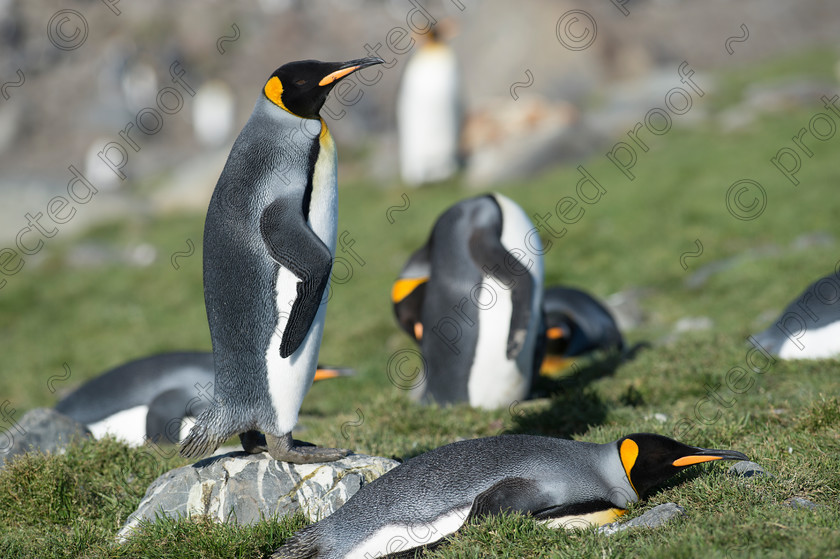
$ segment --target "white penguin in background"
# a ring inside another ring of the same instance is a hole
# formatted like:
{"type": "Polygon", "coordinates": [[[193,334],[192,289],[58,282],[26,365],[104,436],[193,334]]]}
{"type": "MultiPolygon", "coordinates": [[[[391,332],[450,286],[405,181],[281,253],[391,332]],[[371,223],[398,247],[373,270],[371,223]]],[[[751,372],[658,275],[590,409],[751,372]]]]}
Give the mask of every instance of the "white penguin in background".
{"type": "Polygon", "coordinates": [[[416,186],[449,178],[455,174],[459,166],[458,156],[461,125],[460,95],[461,91],[458,65],[454,51],[441,40],[438,28],[434,27],[418,40],[420,44],[417,51],[407,63],[401,82],[397,100],[397,121],[401,178],[407,185],[416,186]]]}
{"type": "Polygon", "coordinates": [[[220,80],[210,80],[199,88],[193,101],[192,108],[192,120],[195,137],[205,147],[218,147],[225,144],[233,130],[235,111],[234,95],[230,87],[224,82],[220,80]]]}

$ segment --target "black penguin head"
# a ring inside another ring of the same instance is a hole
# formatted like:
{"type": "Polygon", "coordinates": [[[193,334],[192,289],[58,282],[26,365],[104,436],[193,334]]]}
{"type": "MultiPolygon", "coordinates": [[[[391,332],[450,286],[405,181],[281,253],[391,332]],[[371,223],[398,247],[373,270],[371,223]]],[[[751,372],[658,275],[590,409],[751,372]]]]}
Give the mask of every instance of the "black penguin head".
{"type": "Polygon", "coordinates": [[[545,319],[546,353],[553,355],[565,355],[570,344],[573,335],[578,329],[573,320],[564,313],[546,313],[545,319]]]}
{"type": "Polygon", "coordinates": [[[392,301],[396,317],[400,325],[416,342],[420,343],[423,337],[422,310],[428,277],[419,277],[417,278],[400,278],[392,285],[392,301]]]}
{"type": "Polygon", "coordinates": [[[414,252],[401,270],[399,278],[395,281],[392,287],[391,297],[396,318],[402,328],[418,343],[422,342],[423,335],[422,312],[424,304],[427,284],[431,273],[430,255],[431,238],[424,246],[414,252]]]}
{"type": "Polygon", "coordinates": [[[264,93],[270,101],[291,113],[303,118],[318,119],[320,110],[324,104],[329,93],[339,80],[356,71],[369,66],[384,63],[383,59],[376,57],[370,57],[343,62],[325,62],[309,60],[290,62],[277,69],[270,77],[264,88],[264,93]]]}
{"type": "Polygon", "coordinates": [[[631,484],[639,496],[643,497],[650,489],[671,477],[685,468],[699,463],[717,460],[748,460],[747,456],[737,451],[708,449],[689,446],[664,436],[646,433],[630,435],[619,440],[616,443],[624,469],[631,484]]]}

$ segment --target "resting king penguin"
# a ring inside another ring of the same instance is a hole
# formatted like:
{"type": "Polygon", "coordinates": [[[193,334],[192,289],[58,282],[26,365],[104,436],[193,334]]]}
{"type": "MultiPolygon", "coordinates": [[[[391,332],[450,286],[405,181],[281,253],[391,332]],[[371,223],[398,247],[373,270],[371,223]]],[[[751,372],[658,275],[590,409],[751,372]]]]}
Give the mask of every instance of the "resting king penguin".
{"type": "MultiPolygon", "coordinates": [[[[178,443],[182,439],[192,422],[213,400],[214,369],[212,352],[195,352],[164,353],[132,360],[107,371],[83,384],[55,405],[55,410],[85,424],[96,439],[109,435],[134,446],[144,445],[145,441],[178,443]]],[[[355,370],[347,368],[323,367],[319,365],[314,381],[354,375],[355,370]]]]}
{"type": "Polygon", "coordinates": [[[203,249],[205,301],[213,349],[215,373],[215,402],[202,413],[180,447],[184,457],[198,457],[212,451],[231,436],[238,433],[244,449],[253,453],[267,451],[276,460],[298,463],[333,461],[349,454],[348,450],[320,448],[294,441],[291,435],[304,397],[313,382],[326,312],[324,296],[329,282],[335,249],[337,222],[336,148],[326,124],[319,114],[328,94],[339,80],[363,68],[385,62],[375,57],[336,63],[309,60],[287,63],[276,70],[265,84],[251,116],[233,146],[210,201],[205,224],[203,249]],[[264,444],[258,431],[265,433],[264,444]]]}
{"type": "Polygon", "coordinates": [[[574,358],[597,350],[614,351],[624,351],[624,341],[615,320],[605,306],[587,292],[570,287],[554,286],[545,289],[543,307],[545,315],[546,337],[545,359],[542,364],[541,373],[552,374],[568,366],[574,358]]]}
{"type": "Polygon", "coordinates": [[[754,336],[755,342],[772,355],[785,359],[824,359],[840,357],[840,266],[835,272],[813,282],[789,304],[770,326],[754,336]]]}
{"type": "Polygon", "coordinates": [[[542,318],[543,250],[537,231],[523,210],[515,202],[499,194],[488,194],[460,201],[445,211],[437,220],[426,244],[411,255],[392,288],[392,302],[400,325],[419,343],[426,368],[412,395],[415,399],[446,404],[467,401],[472,407],[497,408],[528,397],[535,369],[540,364],[543,335],[542,318]]]}
{"type": "Polygon", "coordinates": [[[456,442],[410,459],[364,487],[332,515],[295,533],[271,558],[278,559],[338,559],[413,556],[417,548],[438,544],[472,518],[508,512],[526,514],[552,527],[575,528],[612,522],[654,487],[690,465],[717,460],[747,460],[746,456],[738,451],[696,448],[655,434],[633,434],[610,443],[600,444],[527,435],[507,435],[456,442]]]}

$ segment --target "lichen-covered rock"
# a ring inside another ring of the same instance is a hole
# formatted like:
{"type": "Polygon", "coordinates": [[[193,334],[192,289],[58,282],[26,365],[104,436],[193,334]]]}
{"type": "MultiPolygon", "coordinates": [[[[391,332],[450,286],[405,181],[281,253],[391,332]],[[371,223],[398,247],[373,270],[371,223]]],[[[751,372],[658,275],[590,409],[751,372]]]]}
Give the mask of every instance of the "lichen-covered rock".
{"type": "Polygon", "coordinates": [[[90,432],[86,426],[62,414],[48,408],[36,408],[29,411],[18,421],[13,423],[10,429],[0,434],[0,468],[13,456],[33,451],[50,452],[59,451],[76,438],[89,436],[90,432]]]}
{"type": "Polygon", "coordinates": [[[647,511],[640,516],[624,522],[614,522],[600,527],[597,532],[607,535],[611,535],[620,531],[635,528],[654,528],[665,524],[678,517],[685,515],[685,509],[674,503],[665,503],[647,511]]]}
{"type": "Polygon", "coordinates": [[[172,470],[162,475],[150,485],[137,510],[131,514],[117,536],[118,541],[124,541],[142,520],[154,520],[157,515],[180,517],[202,515],[216,521],[249,524],[263,519],[302,511],[310,521],[315,522],[329,515],[341,506],[364,485],[379,477],[397,465],[396,461],[385,458],[354,454],[335,462],[297,465],[273,460],[267,453],[249,454],[239,451],[206,459],[191,465],[172,470]]]}

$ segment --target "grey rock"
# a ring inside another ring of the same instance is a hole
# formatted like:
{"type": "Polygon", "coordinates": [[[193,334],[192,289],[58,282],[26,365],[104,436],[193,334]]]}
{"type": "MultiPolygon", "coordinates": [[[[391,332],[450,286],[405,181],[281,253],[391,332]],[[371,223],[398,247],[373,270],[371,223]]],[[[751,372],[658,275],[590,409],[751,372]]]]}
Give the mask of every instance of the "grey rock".
{"type": "Polygon", "coordinates": [[[642,308],[641,301],[655,292],[652,288],[631,288],[624,291],[618,292],[606,297],[605,304],[615,319],[620,331],[636,329],[647,321],[647,315],[642,308]]]}
{"type": "Polygon", "coordinates": [[[251,524],[265,518],[288,515],[301,511],[312,523],[324,518],[339,508],[364,485],[379,477],[397,465],[396,461],[385,458],[362,455],[352,455],[331,463],[297,465],[273,460],[267,453],[249,454],[239,451],[206,459],[165,473],[150,485],[137,510],[131,514],[117,535],[118,542],[125,541],[142,520],[154,521],[157,515],[173,517],[205,516],[215,521],[251,524]]]}
{"type": "Polygon", "coordinates": [[[820,505],[809,500],[801,497],[794,497],[784,502],[785,506],[788,506],[795,509],[801,509],[814,510],[820,507],[820,505]]]}
{"type": "Polygon", "coordinates": [[[683,317],[677,321],[674,327],[674,333],[680,333],[711,330],[714,326],[714,322],[711,318],[703,316],[698,317],[683,317]]]}
{"type": "Polygon", "coordinates": [[[598,533],[607,535],[611,535],[624,530],[642,528],[653,528],[661,526],[669,522],[678,517],[685,516],[685,509],[674,503],[666,503],[657,506],[638,517],[632,519],[625,522],[615,522],[602,526],[598,529],[598,533]]]}
{"type": "Polygon", "coordinates": [[[738,461],[727,470],[729,475],[746,478],[764,476],[772,479],[774,477],[765,471],[761,466],[754,462],[748,461],[738,461]]]}
{"type": "Polygon", "coordinates": [[[36,408],[29,411],[18,421],[13,422],[11,427],[5,432],[0,435],[0,468],[4,465],[7,460],[14,456],[33,451],[50,452],[60,451],[75,438],[89,436],[90,432],[86,426],[62,414],[48,408],[36,408]]]}

